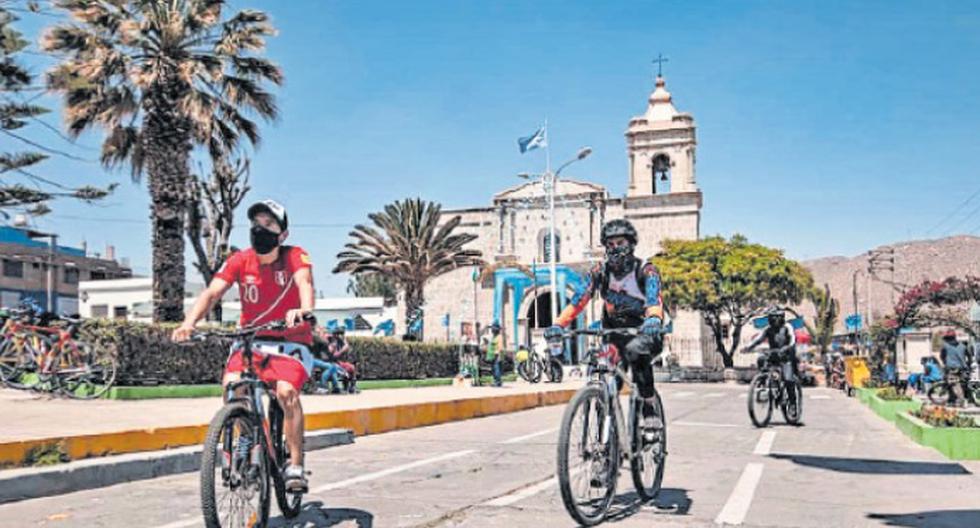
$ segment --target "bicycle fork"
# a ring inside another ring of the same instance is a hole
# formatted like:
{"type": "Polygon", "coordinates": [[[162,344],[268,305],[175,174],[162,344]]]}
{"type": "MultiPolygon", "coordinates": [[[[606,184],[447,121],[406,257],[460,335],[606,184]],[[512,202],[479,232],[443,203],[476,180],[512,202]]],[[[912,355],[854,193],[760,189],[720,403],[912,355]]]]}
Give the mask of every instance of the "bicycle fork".
{"type": "Polygon", "coordinates": [[[611,414],[606,412],[601,432],[601,440],[603,444],[608,443],[612,433],[611,429],[615,426],[617,433],[617,440],[620,445],[620,454],[632,457],[631,443],[628,434],[621,434],[627,431],[622,409],[619,400],[619,396],[615,382],[611,383],[606,383],[604,389],[606,398],[612,410],[611,414]]]}

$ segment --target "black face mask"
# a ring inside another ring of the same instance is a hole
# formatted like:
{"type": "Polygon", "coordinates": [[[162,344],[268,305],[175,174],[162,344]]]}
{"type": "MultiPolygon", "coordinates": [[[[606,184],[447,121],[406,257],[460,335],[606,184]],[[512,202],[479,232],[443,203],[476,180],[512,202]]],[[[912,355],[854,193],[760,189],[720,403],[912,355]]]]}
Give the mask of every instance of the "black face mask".
{"type": "Polygon", "coordinates": [[[632,245],[624,245],[611,249],[607,249],[606,256],[608,267],[614,274],[621,275],[632,270],[634,261],[633,257],[634,249],[632,245]]]}
{"type": "Polygon", "coordinates": [[[256,225],[251,228],[250,235],[250,241],[257,254],[264,255],[269,253],[279,246],[279,234],[259,225],[256,225]]]}

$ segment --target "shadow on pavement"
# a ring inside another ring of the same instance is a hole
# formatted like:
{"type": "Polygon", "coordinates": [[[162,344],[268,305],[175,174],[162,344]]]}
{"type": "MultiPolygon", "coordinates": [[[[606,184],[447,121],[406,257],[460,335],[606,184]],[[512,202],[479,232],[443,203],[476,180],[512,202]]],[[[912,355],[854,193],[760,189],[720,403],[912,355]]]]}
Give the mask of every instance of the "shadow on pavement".
{"type": "Polygon", "coordinates": [[[967,475],[972,474],[961,465],[956,463],[923,462],[832,457],[805,455],[770,454],[771,459],[788,460],[800,465],[833,471],[848,473],[894,475],[967,475]]]}
{"type": "Polygon", "coordinates": [[[980,510],[939,510],[901,514],[869,514],[867,518],[882,521],[887,526],[918,528],[958,528],[972,526],[980,526],[980,510]]]}
{"type": "Polygon", "coordinates": [[[297,517],[288,520],[281,515],[270,519],[269,524],[270,528],[323,528],[339,526],[362,528],[374,528],[374,515],[364,510],[349,508],[325,508],[321,501],[313,501],[303,505],[301,512],[297,517]]]}
{"type": "MultiPolygon", "coordinates": [[[[646,505],[654,507],[657,514],[665,515],[687,515],[691,508],[693,502],[688,496],[687,489],[662,488],[656,499],[646,505]]],[[[633,492],[616,496],[606,518],[606,522],[616,522],[624,520],[636,514],[645,505],[634,490],[633,492]]]]}

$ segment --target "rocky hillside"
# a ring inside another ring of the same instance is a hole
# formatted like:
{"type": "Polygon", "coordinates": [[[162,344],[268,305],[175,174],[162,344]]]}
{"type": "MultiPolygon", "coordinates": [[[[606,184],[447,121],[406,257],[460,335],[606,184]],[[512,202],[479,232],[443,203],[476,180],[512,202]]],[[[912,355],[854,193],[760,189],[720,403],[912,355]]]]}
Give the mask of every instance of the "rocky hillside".
{"type": "MultiPolygon", "coordinates": [[[[895,260],[894,282],[911,285],[926,279],[941,279],[949,276],[980,275],[980,237],[964,235],[934,240],[911,241],[874,248],[880,250],[894,248],[895,260]]],[[[811,271],[817,285],[829,284],[833,296],[841,303],[842,314],[854,313],[853,284],[853,273],[859,269],[857,284],[857,301],[860,313],[865,315],[868,298],[868,286],[867,277],[868,257],[866,253],[852,257],[828,257],[802,262],[811,271]]],[[[894,302],[901,294],[883,282],[871,279],[871,300],[872,316],[876,319],[890,312],[894,302]]],[[[802,312],[808,316],[812,315],[812,306],[806,302],[802,312]]],[[[891,280],[892,274],[886,271],[878,274],[882,279],[891,280]]]]}

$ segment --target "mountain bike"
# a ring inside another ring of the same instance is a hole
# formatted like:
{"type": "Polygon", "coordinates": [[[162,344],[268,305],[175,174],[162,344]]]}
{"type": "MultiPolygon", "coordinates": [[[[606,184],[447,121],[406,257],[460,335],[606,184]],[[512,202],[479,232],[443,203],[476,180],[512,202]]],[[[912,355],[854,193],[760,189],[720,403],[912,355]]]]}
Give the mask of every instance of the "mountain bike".
{"type": "Polygon", "coordinates": [[[752,422],[756,427],[767,427],[771,420],[774,406],[778,405],[786,422],[793,425],[799,424],[802,418],[803,406],[803,397],[800,383],[796,383],[796,400],[795,405],[790,404],[789,395],[782,372],[782,365],[779,352],[774,350],[761,350],[759,354],[758,366],[760,371],[753,379],[750,384],[750,390],[747,401],[749,415],[752,422]]]}
{"type": "MultiPolygon", "coordinates": [[[[589,381],[573,397],[567,406],[561,422],[557,451],[557,472],[562,499],[566,509],[575,521],[585,526],[594,526],[604,520],[614,499],[621,465],[629,460],[633,483],[640,498],[645,502],[654,499],[661,489],[666,457],[666,420],[660,394],[655,392],[654,413],[664,427],[645,436],[641,425],[643,418],[643,402],[634,385],[620,366],[616,347],[606,342],[587,350],[589,381]],[[623,411],[620,398],[620,382],[628,391],[628,415],[623,411]]],[[[581,329],[566,332],[564,337],[587,335],[603,338],[614,335],[637,336],[637,329],[581,329]]]]}
{"type": "MultiPolygon", "coordinates": [[[[950,384],[945,375],[943,380],[933,383],[929,389],[927,395],[931,403],[938,405],[949,405],[953,392],[950,384]]],[[[975,405],[980,404],[980,381],[966,380],[961,379],[964,377],[961,373],[960,382],[964,389],[964,394],[966,401],[975,405]]],[[[970,376],[967,371],[966,376],[970,376]]]]}
{"type": "Polygon", "coordinates": [[[516,364],[515,369],[518,375],[526,381],[533,384],[540,382],[544,371],[544,363],[539,353],[535,350],[521,349],[515,356],[516,364]]]}
{"type": "Polygon", "coordinates": [[[244,369],[239,380],[231,383],[225,388],[226,402],[213,418],[208,429],[202,455],[200,480],[202,508],[206,526],[210,528],[231,527],[266,527],[269,516],[271,499],[270,480],[280,509],[286,519],[299,515],[302,505],[303,492],[286,489],[282,473],[290,458],[288,446],[284,441],[283,412],[275,396],[275,390],[257,377],[253,362],[253,343],[256,333],[267,330],[282,331],[286,326],[283,320],[231,331],[212,330],[195,332],[194,338],[200,340],[209,337],[237,341],[242,350],[244,369]]]}

